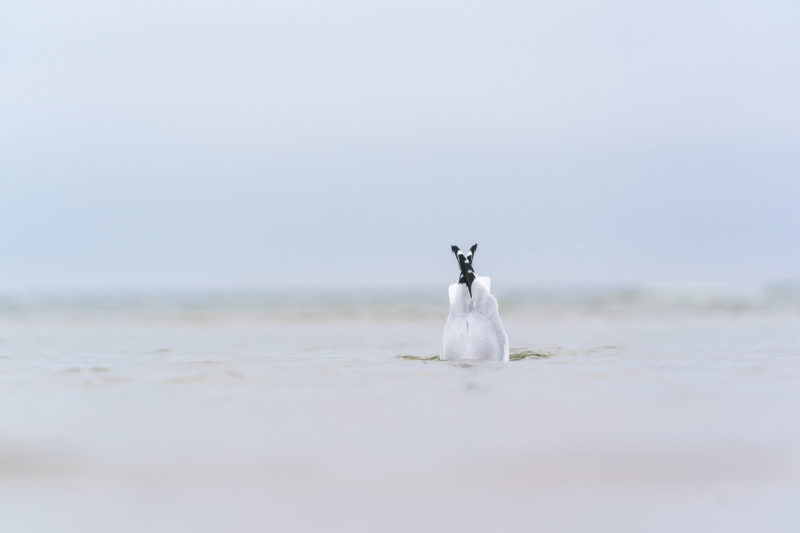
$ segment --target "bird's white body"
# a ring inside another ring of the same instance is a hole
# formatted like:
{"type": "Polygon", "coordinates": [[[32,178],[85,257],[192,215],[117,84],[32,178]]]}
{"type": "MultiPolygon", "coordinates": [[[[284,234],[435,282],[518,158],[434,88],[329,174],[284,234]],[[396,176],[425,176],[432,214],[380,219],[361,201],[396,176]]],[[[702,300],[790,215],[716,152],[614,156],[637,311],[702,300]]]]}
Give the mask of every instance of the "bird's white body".
{"type": "Polygon", "coordinates": [[[449,285],[450,310],[444,331],[442,349],[442,360],[467,360],[482,359],[502,361],[509,361],[509,349],[508,338],[499,316],[497,299],[490,293],[491,282],[489,277],[476,277],[472,285],[472,297],[470,294],[467,285],[463,283],[449,285]]]}

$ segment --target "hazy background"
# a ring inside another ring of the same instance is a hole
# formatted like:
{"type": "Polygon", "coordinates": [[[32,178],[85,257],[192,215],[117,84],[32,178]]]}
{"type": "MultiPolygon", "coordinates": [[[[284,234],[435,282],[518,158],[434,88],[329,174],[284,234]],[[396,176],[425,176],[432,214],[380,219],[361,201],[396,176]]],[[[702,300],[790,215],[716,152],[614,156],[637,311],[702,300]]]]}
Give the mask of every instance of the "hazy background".
{"type": "Polygon", "coordinates": [[[797,279],[800,182],[800,4],[794,1],[738,2],[492,2],[116,1],[31,1],[2,4],[0,17],[0,289],[276,286],[281,285],[429,285],[448,282],[456,276],[448,245],[480,243],[475,267],[505,284],[690,281],[743,283],[797,279]]]}
{"type": "Polygon", "coordinates": [[[268,531],[425,532],[800,532],[800,326],[800,2],[394,1],[25,0],[0,2],[0,530],[15,532],[268,531]],[[449,245],[478,243],[476,272],[492,276],[510,346],[511,363],[438,361],[447,309],[447,287],[458,275],[449,245]]]}

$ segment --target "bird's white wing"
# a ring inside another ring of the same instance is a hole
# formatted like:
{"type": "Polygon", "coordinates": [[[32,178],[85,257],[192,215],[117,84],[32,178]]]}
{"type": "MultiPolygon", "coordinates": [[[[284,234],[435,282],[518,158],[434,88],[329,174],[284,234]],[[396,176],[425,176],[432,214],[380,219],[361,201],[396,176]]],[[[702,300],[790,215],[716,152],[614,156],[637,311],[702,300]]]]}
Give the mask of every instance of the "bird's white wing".
{"type": "Polygon", "coordinates": [[[492,332],[503,351],[502,360],[508,360],[508,338],[499,315],[499,311],[496,298],[490,293],[491,281],[489,277],[477,277],[473,285],[473,308],[474,312],[484,316],[490,322],[492,332]]]}
{"type": "Polygon", "coordinates": [[[448,286],[449,302],[452,307],[455,298],[456,300],[458,288],[458,284],[452,284],[448,286]]]}
{"type": "Polygon", "coordinates": [[[455,315],[468,313],[470,310],[470,299],[466,284],[455,283],[448,286],[448,290],[450,305],[450,315],[456,314],[455,315]]]}
{"type": "Polygon", "coordinates": [[[475,279],[476,282],[480,283],[485,287],[487,292],[491,293],[491,278],[488,276],[477,276],[475,279]]]}

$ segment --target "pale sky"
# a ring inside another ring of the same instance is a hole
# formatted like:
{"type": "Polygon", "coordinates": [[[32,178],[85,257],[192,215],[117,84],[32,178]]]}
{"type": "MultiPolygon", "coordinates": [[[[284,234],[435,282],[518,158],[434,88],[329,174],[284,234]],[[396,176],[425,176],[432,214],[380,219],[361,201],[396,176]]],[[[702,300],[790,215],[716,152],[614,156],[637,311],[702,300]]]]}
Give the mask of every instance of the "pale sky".
{"type": "Polygon", "coordinates": [[[0,7],[0,289],[272,286],[279,285],[431,285],[458,275],[449,245],[479,243],[475,270],[511,284],[691,281],[751,282],[800,279],[800,5],[796,2],[529,2],[182,1],[32,0],[0,7]]]}

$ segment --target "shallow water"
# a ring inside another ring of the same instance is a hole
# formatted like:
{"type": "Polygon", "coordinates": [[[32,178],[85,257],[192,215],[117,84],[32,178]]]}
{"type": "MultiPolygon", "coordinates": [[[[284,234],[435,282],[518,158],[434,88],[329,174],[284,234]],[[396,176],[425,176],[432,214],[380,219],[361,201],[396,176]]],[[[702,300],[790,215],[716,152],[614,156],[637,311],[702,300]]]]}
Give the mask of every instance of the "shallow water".
{"type": "Polygon", "coordinates": [[[447,305],[434,295],[240,294],[5,296],[0,307],[0,516],[4,531],[319,531],[532,531],[797,531],[800,527],[800,424],[800,299],[783,292],[628,291],[551,294],[523,292],[499,294],[501,311],[517,361],[506,363],[457,363],[436,360],[447,305]]]}

